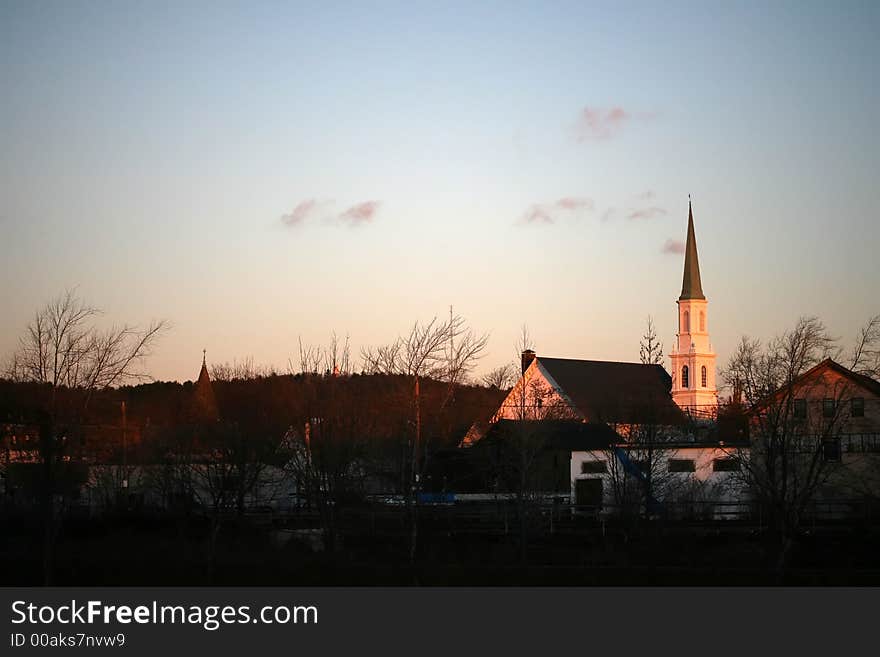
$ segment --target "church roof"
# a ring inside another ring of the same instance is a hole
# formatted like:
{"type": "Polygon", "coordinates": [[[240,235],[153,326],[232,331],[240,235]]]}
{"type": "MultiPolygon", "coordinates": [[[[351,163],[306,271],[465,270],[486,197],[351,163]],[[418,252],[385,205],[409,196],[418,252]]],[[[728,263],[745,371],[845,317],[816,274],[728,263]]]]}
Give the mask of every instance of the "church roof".
{"type": "Polygon", "coordinates": [[[196,385],[199,386],[207,386],[211,384],[210,378],[206,364],[205,360],[203,358],[203,363],[201,367],[200,373],[196,385]]]}
{"type": "Polygon", "coordinates": [[[200,421],[216,421],[219,417],[218,407],[211,380],[209,375],[204,352],[203,355],[203,361],[198,379],[195,385],[194,396],[195,408],[194,408],[196,419],[200,421]]]}
{"type": "Polygon", "coordinates": [[[671,378],[662,366],[634,363],[567,359],[538,357],[538,361],[575,405],[591,421],[636,424],[654,423],[663,424],[678,424],[684,420],[682,413],[671,397],[671,378]]]}
{"type": "Polygon", "coordinates": [[[691,203],[689,202],[689,213],[687,238],[685,252],[685,259],[682,288],[679,300],[696,299],[705,299],[702,289],[696,241],[691,203]]]}
{"type": "Polygon", "coordinates": [[[503,419],[493,425],[489,430],[486,437],[490,439],[497,438],[503,439],[522,431],[524,427],[533,426],[524,430],[539,432],[542,439],[542,447],[549,450],[578,451],[587,451],[604,449],[622,440],[620,435],[604,423],[582,422],[567,420],[522,421],[503,419]]]}

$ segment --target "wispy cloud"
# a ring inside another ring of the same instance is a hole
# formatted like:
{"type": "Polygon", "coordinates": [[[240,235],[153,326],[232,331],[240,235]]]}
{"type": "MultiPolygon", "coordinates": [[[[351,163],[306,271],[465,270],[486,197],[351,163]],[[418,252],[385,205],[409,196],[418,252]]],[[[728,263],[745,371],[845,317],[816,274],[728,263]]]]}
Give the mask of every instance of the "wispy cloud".
{"type": "Polygon", "coordinates": [[[547,208],[543,205],[535,204],[530,207],[523,216],[520,223],[527,224],[538,224],[542,223],[551,224],[555,223],[555,218],[547,208]]]}
{"type": "Polygon", "coordinates": [[[685,251],[685,246],[684,242],[678,240],[668,239],[664,244],[661,250],[661,253],[668,254],[683,254],[685,251]]]}
{"type": "Polygon", "coordinates": [[[630,114],[621,107],[614,107],[607,109],[586,106],[581,110],[576,127],[576,137],[579,142],[606,140],[616,135],[619,131],[631,118],[630,114]]]}
{"type": "Polygon", "coordinates": [[[654,207],[645,208],[632,211],[627,217],[632,220],[639,219],[650,219],[666,215],[667,211],[663,208],[654,206],[654,207]]]}
{"type": "Polygon", "coordinates": [[[606,222],[614,218],[616,214],[616,209],[613,207],[609,207],[604,212],[601,217],[601,222],[606,222]]]}
{"type": "Polygon", "coordinates": [[[281,222],[290,227],[300,226],[306,220],[308,216],[314,212],[317,207],[318,203],[315,199],[309,199],[301,202],[289,213],[281,216],[281,222]]]}
{"type": "Polygon", "coordinates": [[[593,211],[594,204],[591,199],[580,197],[563,197],[553,202],[532,204],[523,215],[518,223],[523,224],[553,224],[566,215],[575,215],[581,212],[593,211]]]}
{"type": "Polygon", "coordinates": [[[328,225],[346,225],[351,227],[371,223],[374,219],[380,205],[379,201],[374,200],[366,201],[356,204],[341,212],[337,212],[332,208],[336,203],[332,200],[307,199],[302,201],[290,212],[281,216],[281,222],[286,226],[293,228],[315,220],[321,220],[328,225]]]}
{"type": "Polygon", "coordinates": [[[637,200],[647,201],[656,198],[656,193],[651,190],[647,190],[635,196],[637,200]]]}
{"type": "Polygon", "coordinates": [[[372,200],[360,203],[352,206],[337,216],[337,220],[352,227],[363,225],[372,222],[380,206],[380,201],[372,200]]]}
{"type": "Polygon", "coordinates": [[[592,106],[585,106],[580,112],[574,127],[575,138],[579,143],[588,142],[604,141],[616,137],[624,127],[634,121],[646,121],[657,117],[657,112],[634,112],[618,106],[607,108],[592,106]]]}
{"type": "Polygon", "coordinates": [[[585,210],[592,210],[594,206],[592,199],[569,197],[563,197],[555,202],[556,207],[572,211],[584,209],[585,210]]]}

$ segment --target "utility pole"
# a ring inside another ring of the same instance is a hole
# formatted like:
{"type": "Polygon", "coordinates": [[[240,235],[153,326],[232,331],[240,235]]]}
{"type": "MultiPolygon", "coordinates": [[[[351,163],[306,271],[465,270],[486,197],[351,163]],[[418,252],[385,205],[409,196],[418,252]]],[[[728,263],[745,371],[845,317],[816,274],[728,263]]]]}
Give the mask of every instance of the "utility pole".
{"type": "Polygon", "coordinates": [[[122,427],[122,445],[123,449],[122,458],[123,471],[122,488],[127,490],[128,486],[127,454],[127,425],[126,404],[124,400],[121,403],[122,427]]]}

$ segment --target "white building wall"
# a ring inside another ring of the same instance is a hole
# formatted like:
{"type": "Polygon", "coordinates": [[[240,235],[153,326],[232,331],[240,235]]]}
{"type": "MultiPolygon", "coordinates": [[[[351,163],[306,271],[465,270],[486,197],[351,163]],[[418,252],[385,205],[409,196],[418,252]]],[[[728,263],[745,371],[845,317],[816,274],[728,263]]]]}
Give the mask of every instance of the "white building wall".
{"type": "MultiPolygon", "coordinates": [[[[734,514],[743,509],[748,502],[748,493],[741,475],[737,472],[715,471],[714,464],[716,459],[726,459],[735,456],[730,449],[718,446],[685,446],[666,450],[662,457],[667,463],[660,462],[656,465],[661,471],[662,477],[656,477],[654,495],[658,500],[669,502],[673,505],[691,501],[721,503],[716,509],[716,515],[734,514]],[[694,460],[694,472],[671,473],[667,469],[669,460],[694,460]]],[[[576,481],[583,479],[601,479],[603,483],[603,510],[612,513],[615,505],[612,468],[608,461],[617,458],[612,450],[572,451],[571,460],[571,503],[576,504],[576,481]],[[583,473],[583,463],[605,460],[607,467],[605,473],[583,473]]]]}

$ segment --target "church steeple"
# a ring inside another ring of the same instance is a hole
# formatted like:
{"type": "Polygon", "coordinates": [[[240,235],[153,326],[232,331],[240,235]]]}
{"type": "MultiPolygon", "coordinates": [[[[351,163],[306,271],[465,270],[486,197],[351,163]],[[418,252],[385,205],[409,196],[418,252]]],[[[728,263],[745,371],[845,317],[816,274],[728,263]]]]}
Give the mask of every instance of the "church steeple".
{"type": "Polygon", "coordinates": [[[194,392],[194,419],[199,422],[213,422],[219,419],[218,407],[212,384],[206,364],[206,350],[203,350],[203,361],[198,379],[195,385],[194,392]]]}
{"type": "Polygon", "coordinates": [[[680,300],[695,299],[705,299],[702,289],[696,240],[695,235],[692,208],[690,198],[689,199],[689,212],[687,238],[685,252],[685,258],[683,278],[680,300]]]}
{"type": "Polygon", "coordinates": [[[717,408],[717,391],[715,383],[715,363],[716,355],[711,344],[708,325],[708,303],[702,290],[693,219],[692,207],[689,199],[688,227],[682,288],[678,302],[678,331],[670,356],[672,367],[672,398],[683,409],[698,416],[712,416],[717,408]]]}
{"type": "Polygon", "coordinates": [[[210,385],[210,379],[207,367],[206,366],[206,351],[207,350],[203,349],[203,361],[198,379],[196,384],[206,385],[210,385]]]}

